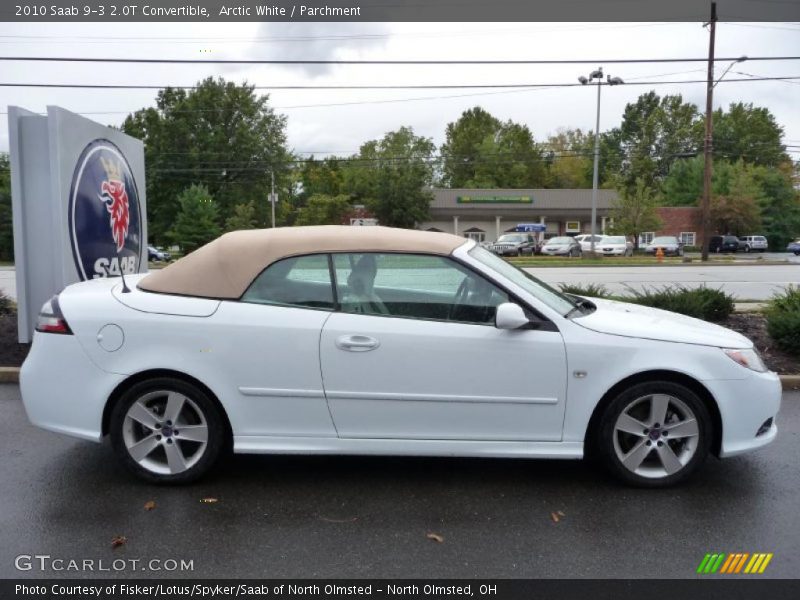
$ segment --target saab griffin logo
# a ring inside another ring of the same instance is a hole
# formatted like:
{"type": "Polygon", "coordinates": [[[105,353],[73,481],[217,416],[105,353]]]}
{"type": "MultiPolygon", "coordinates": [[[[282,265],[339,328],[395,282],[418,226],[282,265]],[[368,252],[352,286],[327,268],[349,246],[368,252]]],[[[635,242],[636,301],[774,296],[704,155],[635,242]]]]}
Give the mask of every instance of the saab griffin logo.
{"type": "Polygon", "coordinates": [[[82,152],[76,165],[71,185],[69,213],[71,238],[74,260],[81,280],[138,272],[141,253],[141,213],[138,193],[131,169],[122,153],[111,141],[99,139],[90,143],[82,152]]]}
{"type": "Polygon", "coordinates": [[[728,554],[722,553],[710,553],[705,555],[697,569],[697,574],[763,574],[773,557],[773,553],[732,553],[728,554]]]}

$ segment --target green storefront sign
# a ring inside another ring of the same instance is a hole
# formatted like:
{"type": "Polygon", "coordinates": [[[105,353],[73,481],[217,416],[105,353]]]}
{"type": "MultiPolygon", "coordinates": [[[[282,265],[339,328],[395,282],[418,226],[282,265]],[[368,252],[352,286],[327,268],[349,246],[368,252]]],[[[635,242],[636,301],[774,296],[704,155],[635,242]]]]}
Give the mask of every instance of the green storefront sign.
{"type": "Polygon", "coordinates": [[[496,204],[500,203],[505,204],[532,204],[534,199],[530,196],[457,196],[457,204],[496,204]]]}

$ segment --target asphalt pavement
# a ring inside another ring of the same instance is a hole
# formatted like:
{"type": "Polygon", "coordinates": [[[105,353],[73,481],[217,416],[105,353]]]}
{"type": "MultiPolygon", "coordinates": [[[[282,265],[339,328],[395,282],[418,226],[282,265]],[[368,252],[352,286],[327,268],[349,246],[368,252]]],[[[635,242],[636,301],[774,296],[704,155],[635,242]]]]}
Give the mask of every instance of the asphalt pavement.
{"type": "Polygon", "coordinates": [[[737,264],[733,265],[670,265],[647,267],[610,266],[606,267],[535,267],[525,269],[547,283],[556,286],[560,284],[602,284],[613,294],[629,294],[629,289],[658,288],[671,285],[682,285],[688,287],[706,286],[723,290],[740,300],[764,301],[790,284],[800,285],[800,262],[792,262],[784,265],[737,264]]]}
{"type": "Polygon", "coordinates": [[[41,431],[27,422],[16,385],[0,385],[0,577],[114,576],[115,572],[17,571],[14,566],[17,555],[48,555],[53,559],[103,561],[107,568],[115,560],[193,560],[194,571],[162,573],[123,568],[117,575],[127,577],[164,576],[202,578],[229,577],[612,577],[691,578],[704,555],[710,552],[771,552],[775,555],[763,577],[796,577],[800,569],[800,513],[797,500],[800,478],[800,392],[785,393],[777,442],[758,452],[721,461],[711,458],[691,482],[676,488],[652,491],[622,487],[592,465],[580,461],[330,457],[233,456],[214,475],[194,485],[179,487],[152,486],[135,480],[119,467],[108,444],[98,445],[41,431]],[[112,549],[113,537],[124,536],[127,542],[112,549]],[[144,510],[148,501],[156,502],[153,510],[144,510]],[[428,538],[431,533],[441,536],[441,542],[428,538]]]}

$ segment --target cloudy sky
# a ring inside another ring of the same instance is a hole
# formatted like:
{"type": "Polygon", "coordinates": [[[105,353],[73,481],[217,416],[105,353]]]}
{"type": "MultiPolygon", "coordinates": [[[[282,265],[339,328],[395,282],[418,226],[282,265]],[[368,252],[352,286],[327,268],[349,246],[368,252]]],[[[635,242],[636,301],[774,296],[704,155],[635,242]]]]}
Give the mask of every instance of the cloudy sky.
{"type": "MultiPolygon", "coordinates": [[[[2,62],[1,82],[190,85],[209,74],[261,86],[301,84],[314,85],[524,84],[571,83],[606,59],[700,57],[707,55],[708,33],[699,23],[621,23],[617,24],[545,23],[402,23],[380,24],[279,23],[151,24],[0,24],[0,55],[172,58],[368,59],[599,59],[596,65],[417,66],[136,65],[2,62]]],[[[498,117],[528,124],[538,141],[562,127],[594,128],[595,90],[577,87],[523,90],[268,90],[273,107],[288,117],[289,144],[298,154],[351,154],[364,142],[405,124],[439,144],[444,140],[444,127],[466,109],[479,104],[498,117]]],[[[97,90],[17,88],[0,87],[0,151],[8,150],[7,105],[18,105],[38,112],[53,103],[108,124],[119,124],[129,112],[152,104],[157,90],[97,90]]],[[[717,57],[800,55],[800,23],[718,24],[717,57]]],[[[769,108],[785,130],[785,143],[800,146],[800,81],[789,82],[720,83],[715,90],[715,108],[740,100],[769,108]]],[[[688,100],[704,108],[704,83],[659,85],[626,85],[603,89],[601,130],[618,125],[625,105],[652,88],[660,94],[680,93],[688,100]]],[[[629,84],[705,78],[704,63],[606,64],[605,73],[621,77],[629,84]]],[[[725,79],[758,76],[800,76],[800,61],[749,62],[736,64],[725,79]]],[[[729,63],[717,63],[718,75],[729,63]]]]}

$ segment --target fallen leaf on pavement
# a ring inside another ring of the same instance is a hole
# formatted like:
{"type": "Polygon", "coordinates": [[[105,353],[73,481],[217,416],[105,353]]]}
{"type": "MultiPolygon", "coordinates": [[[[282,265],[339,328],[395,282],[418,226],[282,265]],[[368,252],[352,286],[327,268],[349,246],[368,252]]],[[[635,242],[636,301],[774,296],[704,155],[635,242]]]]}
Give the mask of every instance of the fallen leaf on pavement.
{"type": "Polygon", "coordinates": [[[557,514],[562,517],[563,517],[567,516],[563,512],[559,510],[558,512],[557,510],[557,514]]]}
{"type": "Polygon", "coordinates": [[[203,503],[217,503],[219,499],[211,497],[205,497],[207,498],[202,498],[200,501],[203,503]]]}
{"type": "Polygon", "coordinates": [[[426,534],[426,537],[431,540],[435,541],[438,543],[443,543],[444,541],[444,537],[436,533],[435,533],[430,532],[426,534]]]}
{"type": "Polygon", "coordinates": [[[112,548],[115,548],[123,545],[127,543],[127,538],[124,536],[116,536],[112,538],[111,542],[112,548]]]}
{"type": "Polygon", "coordinates": [[[558,521],[559,523],[560,519],[559,515],[555,512],[551,512],[551,517],[553,521],[557,523],[558,521]]]}
{"type": "Polygon", "coordinates": [[[156,506],[156,505],[155,501],[151,500],[144,504],[144,510],[149,511],[154,510],[156,506]]]}

